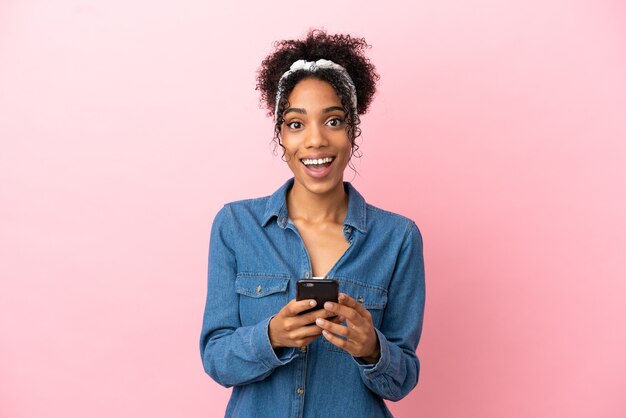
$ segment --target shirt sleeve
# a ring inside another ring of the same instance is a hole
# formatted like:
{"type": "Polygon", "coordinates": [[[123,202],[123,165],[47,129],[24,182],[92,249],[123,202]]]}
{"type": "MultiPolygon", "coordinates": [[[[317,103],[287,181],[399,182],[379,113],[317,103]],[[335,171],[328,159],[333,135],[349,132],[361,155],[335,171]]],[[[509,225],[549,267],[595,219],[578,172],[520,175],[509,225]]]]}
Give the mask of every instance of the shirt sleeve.
{"type": "Polygon", "coordinates": [[[294,348],[281,349],[277,355],[270,343],[268,329],[271,318],[267,318],[252,326],[242,326],[239,317],[239,296],[234,289],[237,269],[236,255],[233,244],[232,226],[233,218],[231,209],[227,204],[216,216],[212,226],[209,251],[208,286],[200,340],[200,352],[205,371],[219,384],[226,387],[246,384],[262,380],[271,374],[278,367],[288,363],[297,356],[294,348]]]}
{"type": "Polygon", "coordinates": [[[380,359],[375,365],[365,364],[356,358],[364,384],[375,393],[386,399],[394,401],[402,399],[416,386],[419,376],[420,364],[415,352],[420,338],[422,328],[425,297],[425,285],[422,237],[414,222],[410,222],[407,227],[388,292],[388,300],[381,325],[376,331],[380,345],[380,359]]]}

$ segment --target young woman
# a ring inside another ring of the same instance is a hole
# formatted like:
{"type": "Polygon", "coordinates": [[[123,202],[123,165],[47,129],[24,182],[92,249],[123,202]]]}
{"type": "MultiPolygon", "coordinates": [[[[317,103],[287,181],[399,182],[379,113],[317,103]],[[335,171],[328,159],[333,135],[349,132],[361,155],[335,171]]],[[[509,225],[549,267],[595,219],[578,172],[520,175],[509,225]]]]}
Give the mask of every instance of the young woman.
{"type": "Polygon", "coordinates": [[[264,60],[258,75],[258,87],[269,112],[275,119],[275,138],[294,176],[271,196],[229,203],[217,214],[212,227],[209,255],[208,288],[200,345],[204,369],[218,384],[234,388],[225,415],[238,417],[391,417],[383,399],[400,400],[418,383],[419,363],[415,353],[421,332],[424,304],[424,274],[421,236],[413,220],[369,205],[351,184],[343,181],[343,174],[356,149],[355,140],[359,133],[359,115],[365,113],[373,97],[378,74],[363,52],[368,46],[363,39],[311,30],[304,40],[289,40],[276,43],[276,50],[264,60]],[[315,306],[315,300],[295,300],[298,279],[323,278],[339,282],[339,303],[326,302],[322,308],[301,314],[315,306]]]}

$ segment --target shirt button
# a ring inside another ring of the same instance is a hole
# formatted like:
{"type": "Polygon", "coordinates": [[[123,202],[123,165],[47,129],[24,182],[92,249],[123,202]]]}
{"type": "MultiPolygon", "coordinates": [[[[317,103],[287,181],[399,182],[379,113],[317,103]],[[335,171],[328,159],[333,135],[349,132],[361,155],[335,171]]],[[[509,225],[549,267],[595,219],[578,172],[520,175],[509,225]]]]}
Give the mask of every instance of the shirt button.
{"type": "Polygon", "coordinates": [[[311,274],[307,271],[305,274],[305,278],[308,279],[309,279],[310,275],[311,274]]]}
{"type": "Polygon", "coordinates": [[[346,234],[351,234],[351,229],[350,227],[346,227],[345,230],[346,234]]]}
{"type": "Polygon", "coordinates": [[[259,293],[262,291],[262,286],[260,285],[256,288],[256,292],[259,293]]]}
{"type": "Polygon", "coordinates": [[[364,301],[364,299],[362,295],[359,295],[357,299],[357,300],[359,303],[363,303],[364,301]]]}
{"type": "Polygon", "coordinates": [[[307,348],[305,345],[304,347],[300,347],[300,351],[301,353],[305,353],[307,352],[307,348]]]}
{"type": "Polygon", "coordinates": [[[304,392],[305,391],[301,388],[297,388],[297,393],[300,397],[304,392]]]}

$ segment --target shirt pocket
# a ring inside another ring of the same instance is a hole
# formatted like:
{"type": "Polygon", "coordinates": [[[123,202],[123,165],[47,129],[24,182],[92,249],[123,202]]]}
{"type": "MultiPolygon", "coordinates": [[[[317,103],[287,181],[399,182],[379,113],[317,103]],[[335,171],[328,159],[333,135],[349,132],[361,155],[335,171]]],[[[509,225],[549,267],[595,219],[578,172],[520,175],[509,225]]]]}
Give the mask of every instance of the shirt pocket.
{"type": "Polygon", "coordinates": [[[277,274],[247,273],[238,273],[235,282],[235,290],[239,295],[239,313],[241,324],[244,326],[253,325],[276,314],[288,301],[288,286],[290,279],[289,275],[277,274]]]}
{"type": "MultiPolygon", "coordinates": [[[[358,302],[370,312],[374,327],[379,328],[388,299],[387,294],[387,290],[365,283],[353,279],[333,277],[328,277],[339,282],[339,291],[347,294],[358,302]]],[[[347,352],[331,343],[321,336],[323,344],[328,350],[348,354],[347,352]]]]}

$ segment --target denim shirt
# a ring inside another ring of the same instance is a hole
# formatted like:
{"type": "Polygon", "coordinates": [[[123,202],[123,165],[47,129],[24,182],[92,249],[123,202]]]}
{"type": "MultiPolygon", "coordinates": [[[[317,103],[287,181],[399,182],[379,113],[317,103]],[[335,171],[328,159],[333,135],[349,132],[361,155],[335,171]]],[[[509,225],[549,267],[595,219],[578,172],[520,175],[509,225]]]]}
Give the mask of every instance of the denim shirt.
{"type": "Polygon", "coordinates": [[[383,399],[396,401],[407,395],[417,384],[420,366],[415,352],[422,330],[425,290],[421,234],[414,222],[407,218],[369,205],[350,183],[343,183],[349,199],[343,231],[349,247],[327,274],[327,278],[338,280],[340,292],[347,293],[364,306],[371,314],[380,345],[380,360],[375,364],[366,364],[334,345],[321,336],[306,347],[273,349],[268,336],[268,322],[295,294],[297,280],[312,277],[312,269],[306,249],[296,227],[287,215],[286,194],[293,184],[292,178],[271,196],[226,204],[216,215],[211,232],[209,255],[208,289],[201,333],[200,350],[205,371],[219,384],[233,389],[226,411],[227,417],[391,417],[383,399]]]}

